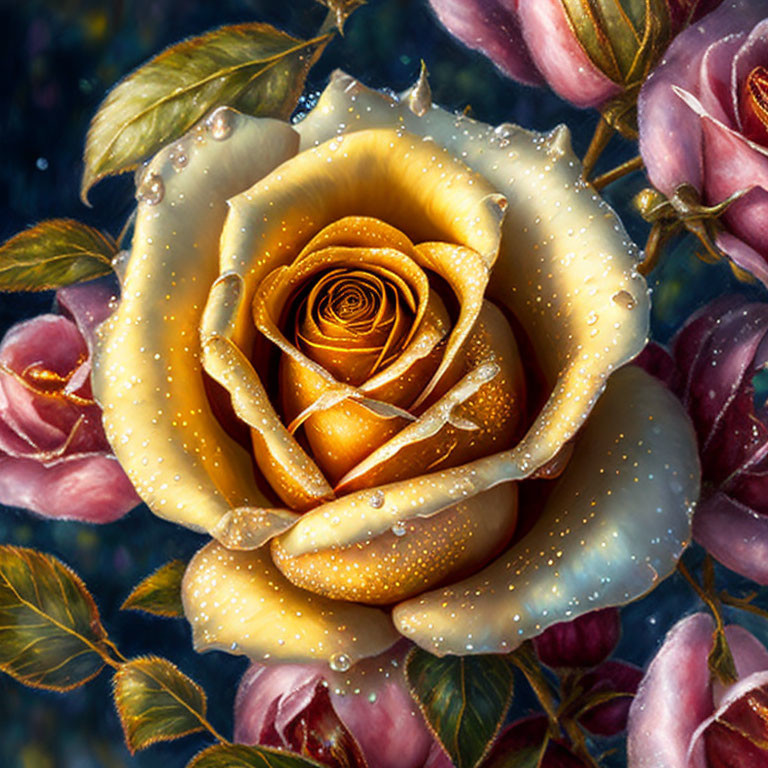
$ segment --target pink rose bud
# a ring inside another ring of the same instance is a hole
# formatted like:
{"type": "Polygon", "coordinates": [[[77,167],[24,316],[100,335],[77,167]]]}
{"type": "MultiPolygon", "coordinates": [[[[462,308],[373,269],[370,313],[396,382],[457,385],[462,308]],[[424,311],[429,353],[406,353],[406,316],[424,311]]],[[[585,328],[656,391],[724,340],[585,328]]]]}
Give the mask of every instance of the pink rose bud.
{"type": "Polygon", "coordinates": [[[404,677],[403,666],[408,643],[401,643],[386,654],[359,662],[345,673],[335,673],[323,664],[252,664],[241,681],[235,704],[235,742],[280,747],[305,754],[333,768],[368,764],[368,768],[450,768],[451,762],[431,733],[410,694],[404,677]]]}
{"type": "Polygon", "coordinates": [[[652,0],[649,7],[644,0],[623,0],[624,16],[606,14],[592,7],[589,12],[579,9],[579,5],[561,0],[429,0],[439,19],[453,35],[470,47],[484,53],[508,76],[520,82],[532,85],[547,84],[564,99],[580,107],[598,107],[627,90],[632,91],[636,88],[638,71],[649,71],[676,32],[719,4],[720,0],[652,0]]]}
{"type": "Polygon", "coordinates": [[[114,521],[141,502],[110,449],[101,424],[101,410],[93,399],[90,383],[90,361],[95,329],[110,313],[111,286],[103,280],[60,290],[56,298],[66,315],[42,315],[12,327],[0,343],[0,503],[25,508],[48,517],[102,523],[114,521]]]}
{"type": "Polygon", "coordinates": [[[615,608],[607,608],[585,614],[571,621],[555,624],[533,639],[534,647],[541,661],[552,668],[564,667],[590,668],[598,665],[610,655],[619,641],[621,629],[619,611],[615,608]]]}
{"type": "Polygon", "coordinates": [[[739,296],[725,296],[714,301],[692,316],[674,339],[673,354],[682,381],[677,390],[692,420],[697,434],[705,490],[694,514],[693,533],[695,540],[727,567],[761,584],[768,584],[768,411],[763,402],[755,403],[753,378],[768,362],[768,304],[751,302],[739,296]]]}
{"type": "Polygon", "coordinates": [[[746,194],[731,204],[719,221],[725,226],[716,239],[717,245],[738,265],[768,285],[768,99],[768,7],[764,0],[734,0],[723,4],[681,34],[670,44],[663,61],[643,84],[638,101],[640,148],[651,182],[667,196],[673,196],[680,185],[691,185],[706,205],[715,205],[744,190],[746,194]]]}
{"type": "Polygon", "coordinates": [[[725,634],[735,662],[738,678],[734,684],[725,686],[717,681],[711,682],[707,659],[711,648],[714,623],[710,615],[699,613],[682,620],[672,628],[641,682],[629,714],[628,739],[628,768],[757,768],[768,764],[768,732],[765,715],[768,698],[768,650],[748,631],[737,625],[726,626],[725,634]]]}

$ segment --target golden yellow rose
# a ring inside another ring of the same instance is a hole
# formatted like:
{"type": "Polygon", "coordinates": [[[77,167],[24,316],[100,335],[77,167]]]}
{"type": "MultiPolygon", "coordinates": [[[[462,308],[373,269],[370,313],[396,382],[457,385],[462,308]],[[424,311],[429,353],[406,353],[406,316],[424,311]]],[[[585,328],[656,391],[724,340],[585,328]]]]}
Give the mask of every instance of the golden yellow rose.
{"type": "Polygon", "coordinates": [[[298,124],[249,117],[223,107],[184,138],[158,153],[139,178],[137,220],[119,308],[103,328],[93,376],[110,443],[143,498],[156,514],[215,537],[192,559],[184,579],[184,603],[198,649],[222,648],[258,659],[325,660],[337,670],[387,649],[403,634],[435,654],[506,651],[557,621],[638,597],[671,571],[689,536],[689,516],[699,488],[695,440],[680,406],[660,384],[634,366],[615,371],[639,352],[646,341],[649,307],[646,284],[635,270],[636,252],[616,216],[582,179],[564,126],[542,136],[508,124],[493,128],[428,104],[423,82],[397,101],[338,73],[309,114],[298,124]],[[560,475],[542,496],[521,480],[560,475]],[[247,425],[248,442],[225,424],[247,425]],[[518,494],[526,532],[517,532],[518,494]]]}

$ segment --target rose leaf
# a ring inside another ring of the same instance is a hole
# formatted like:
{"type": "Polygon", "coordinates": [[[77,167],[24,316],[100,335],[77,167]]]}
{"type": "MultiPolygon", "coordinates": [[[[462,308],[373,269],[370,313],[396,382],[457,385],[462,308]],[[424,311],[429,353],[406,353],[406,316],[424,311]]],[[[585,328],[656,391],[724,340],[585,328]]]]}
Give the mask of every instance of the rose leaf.
{"type": "Polygon", "coordinates": [[[84,154],[85,167],[81,187],[81,197],[87,204],[87,193],[94,184],[106,176],[131,170],[164,145],[180,137],[215,106],[227,105],[257,116],[287,119],[297,104],[307,73],[334,34],[325,34],[310,40],[297,39],[264,23],[247,23],[220,28],[170,47],[119,82],[101,104],[89,127],[84,154]]]}
{"type": "Polygon", "coordinates": [[[111,237],[94,228],[71,219],[55,219],[45,221],[17,234],[0,246],[0,291],[36,291],[53,289],[96,278],[112,271],[112,260],[117,252],[117,246],[111,237]]]}
{"type": "Polygon", "coordinates": [[[436,657],[416,647],[409,655],[406,664],[406,672],[411,690],[425,717],[453,761],[458,768],[474,768],[485,756],[503,721],[511,700],[513,688],[513,669],[505,658],[493,655],[436,657]]]}
{"type": "Polygon", "coordinates": [[[97,675],[103,667],[107,656],[107,635],[101,624],[97,607],[81,579],[68,567],[54,557],[32,549],[3,545],[0,549],[0,669],[28,686],[60,691],[70,690],[83,684],[97,675]]]}
{"type": "Polygon", "coordinates": [[[281,750],[258,746],[248,746],[236,744],[218,744],[204,750],[192,759],[186,768],[322,768],[321,764],[305,757],[281,750]]]}
{"type": "Polygon", "coordinates": [[[165,617],[176,618],[184,616],[181,598],[181,583],[187,564],[182,560],[177,559],[166,563],[136,585],[122,605],[121,610],[139,610],[152,614],[165,617]]]}
{"type": "Polygon", "coordinates": [[[133,753],[159,741],[168,741],[205,729],[206,698],[203,689],[180,671],[169,661],[159,657],[149,656],[131,660],[121,665],[114,677],[113,694],[128,748],[133,753]]]}

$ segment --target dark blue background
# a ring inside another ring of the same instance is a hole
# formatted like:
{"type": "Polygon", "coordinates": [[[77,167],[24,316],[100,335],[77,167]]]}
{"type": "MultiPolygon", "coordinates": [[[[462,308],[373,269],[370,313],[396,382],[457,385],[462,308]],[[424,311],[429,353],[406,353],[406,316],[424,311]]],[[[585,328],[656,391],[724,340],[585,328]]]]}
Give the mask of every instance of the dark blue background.
{"type": "MultiPolygon", "coordinates": [[[[0,0],[2,76],[0,80],[0,193],[6,196],[0,217],[0,240],[44,218],[70,216],[118,234],[134,203],[131,174],[104,181],[91,192],[92,209],[84,208],[78,198],[83,143],[89,121],[111,84],[169,44],[223,24],[253,20],[268,21],[298,35],[311,35],[323,20],[324,10],[309,0],[38,0],[0,0]]],[[[100,606],[104,623],[124,654],[156,653],[171,659],[207,689],[211,722],[225,735],[231,735],[233,694],[247,661],[221,653],[195,655],[186,623],[118,610],[133,585],[170,558],[191,556],[205,539],[156,518],[142,506],[118,523],[103,527],[41,520],[20,510],[3,509],[0,515],[0,541],[35,547],[57,555],[81,573],[100,606]]],[[[571,127],[576,152],[583,155],[597,119],[596,114],[573,109],[546,91],[521,87],[501,77],[489,62],[453,41],[438,25],[424,0],[372,0],[349,20],[345,37],[335,40],[310,75],[308,91],[320,91],[334,67],[342,67],[370,85],[401,90],[416,80],[420,58],[427,63],[435,101],[489,122],[513,121],[542,131],[564,121],[571,127]]],[[[0,765],[27,768],[87,768],[127,766],[177,768],[209,742],[194,736],[166,745],[157,745],[130,758],[110,697],[110,675],[105,671],[95,682],[65,695],[29,690],[0,674],[0,765]]],[[[707,267],[692,257],[690,244],[684,242],[675,254],[651,281],[655,286],[654,333],[664,341],[691,309],[729,286],[757,294],[757,288],[737,285],[725,266],[707,267]]],[[[673,577],[652,595],[624,610],[625,634],[617,656],[645,665],[668,627],[697,603],[679,577],[673,577]]],[[[0,333],[17,320],[50,309],[50,294],[0,294],[0,333]]],[[[631,234],[641,243],[648,228],[626,205],[630,197],[644,185],[641,173],[612,186],[607,197],[619,208],[631,234]]],[[[603,170],[636,153],[632,144],[617,139],[598,167],[603,170]]],[[[621,741],[603,744],[620,749],[606,763],[623,765],[621,741]]],[[[738,617],[762,633],[761,620],[738,617]]],[[[533,702],[523,695],[521,712],[533,702]]]]}

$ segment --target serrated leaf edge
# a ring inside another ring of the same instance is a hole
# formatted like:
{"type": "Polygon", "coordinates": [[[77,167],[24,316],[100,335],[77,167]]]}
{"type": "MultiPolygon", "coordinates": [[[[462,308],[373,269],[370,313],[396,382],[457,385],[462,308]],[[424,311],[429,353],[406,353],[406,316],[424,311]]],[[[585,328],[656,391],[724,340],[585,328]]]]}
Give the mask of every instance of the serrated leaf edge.
{"type": "MultiPolygon", "coordinates": [[[[272,26],[256,22],[239,24],[224,25],[198,36],[191,37],[171,45],[149,60],[141,64],[112,87],[100,104],[89,125],[83,155],[84,169],[81,183],[80,196],[83,203],[90,206],[87,196],[91,189],[100,181],[112,175],[116,175],[136,169],[142,161],[151,156],[159,149],[180,137],[197,123],[197,119],[191,121],[171,132],[153,149],[134,162],[110,171],[89,173],[92,163],[87,159],[94,126],[105,106],[117,89],[126,83],[144,68],[156,63],[172,51],[186,44],[223,30],[236,30],[255,25],[272,26]]],[[[174,99],[182,97],[211,81],[249,67],[263,65],[262,69],[252,77],[239,93],[237,99],[256,77],[267,71],[286,57],[303,49],[329,42],[336,32],[329,32],[305,41],[283,32],[299,44],[277,54],[257,61],[252,60],[220,70],[217,74],[208,76],[191,85],[169,93],[150,106],[146,107],[122,124],[100,156],[110,158],[115,141],[124,130],[126,126],[131,125],[157,107],[174,99]]],[[[210,111],[223,104],[216,100],[209,105],[210,111]]]]}
{"type": "MultiPolygon", "coordinates": [[[[422,714],[425,723],[429,731],[446,752],[452,761],[453,757],[448,751],[444,743],[429,719],[425,707],[412,686],[408,675],[408,671],[411,660],[417,651],[427,652],[415,645],[406,655],[404,667],[406,684],[412,699],[416,704],[422,714]]],[[[493,732],[482,753],[472,765],[466,768],[477,768],[488,755],[492,748],[500,732],[513,700],[514,692],[514,684],[509,686],[509,690],[506,697],[503,713],[496,725],[493,732]]],[[[462,681],[464,681],[464,669],[462,665],[462,681]]],[[[465,657],[456,657],[463,662],[465,657]]]]}
{"type": "Polygon", "coordinates": [[[184,618],[183,612],[178,614],[156,609],[151,609],[145,606],[135,605],[130,604],[131,600],[135,599],[139,590],[161,571],[176,563],[187,565],[181,558],[176,558],[161,565],[137,584],[136,584],[120,607],[120,610],[129,610],[140,611],[147,614],[169,618],[184,618]]]}
{"type": "Polygon", "coordinates": [[[132,755],[141,750],[161,741],[172,741],[207,729],[205,718],[207,710],[207,699],[204,689],[197,683],[184,673],[174,663],[163,657],[150,654],[142,656],[135,657],[120,665],[112,679],[113,698],[123,732],[126,745],[132,755]],[[162,682],[144,669],[139,670],[160,686],[174,699],[197,718],[200,723],[199,727],[194,727],[181,733],[166,736],[160,735],[152,737],[139,745],[135,745],[125,722],[133,718],[125,713],[118,696],[118,687],[122,679],[141,663],[151,663],[159,662],[167,664],[188,681],[201,693],[203,705],[201,714],[195,710],[164,686],[162,682]]]}
{"type": "MultiPolygon", "coordinates": [[[[20,602],[65,632],[78,638],[103,660],[102,666],[90,675],[70,685],[51,686],[30,681],[24,676],[19,675],[7,669],[8,664],[0,662],[0,669],[14,679],[33,689],[49,690],[59,692],[68,692],[85,684],[96,677],[103,669],[107,662],[105,658],[106,649],[101,649],[79,633],[67,628],[32,604],[20,597],[17,591],[0,571],[0,579],[16,596],[20,602]]],[[[27,554],[34,554],[56,562],[70,575],[84,594],[87,602],[93,610],[94,616],[91,624],[106,640],[108,636],[101,623],[98,608],[90,592],[81,578],[75,571],[56,557],[31,548],[20,547],[13,545],[0,545],[0,552],[5,551],[13,552],[27,562],[27,554]]]]}
{"type": "Polygon", "coordinates": [[[282,756],[300,759],[304,761],[313,768],[326,768],[328,767],[309,757],[280,748],[272,747],[268,747],[256,744],[252,745],[223,743],[218,743],[205,748],[194,756],[191,761],[187,764],[186,768],[195,768],[199,760],[208,756],[208,754],[219,750],[234,747],[239,747],[247,749],[256,749],[268,753],[273,753],[282,756]]]}

